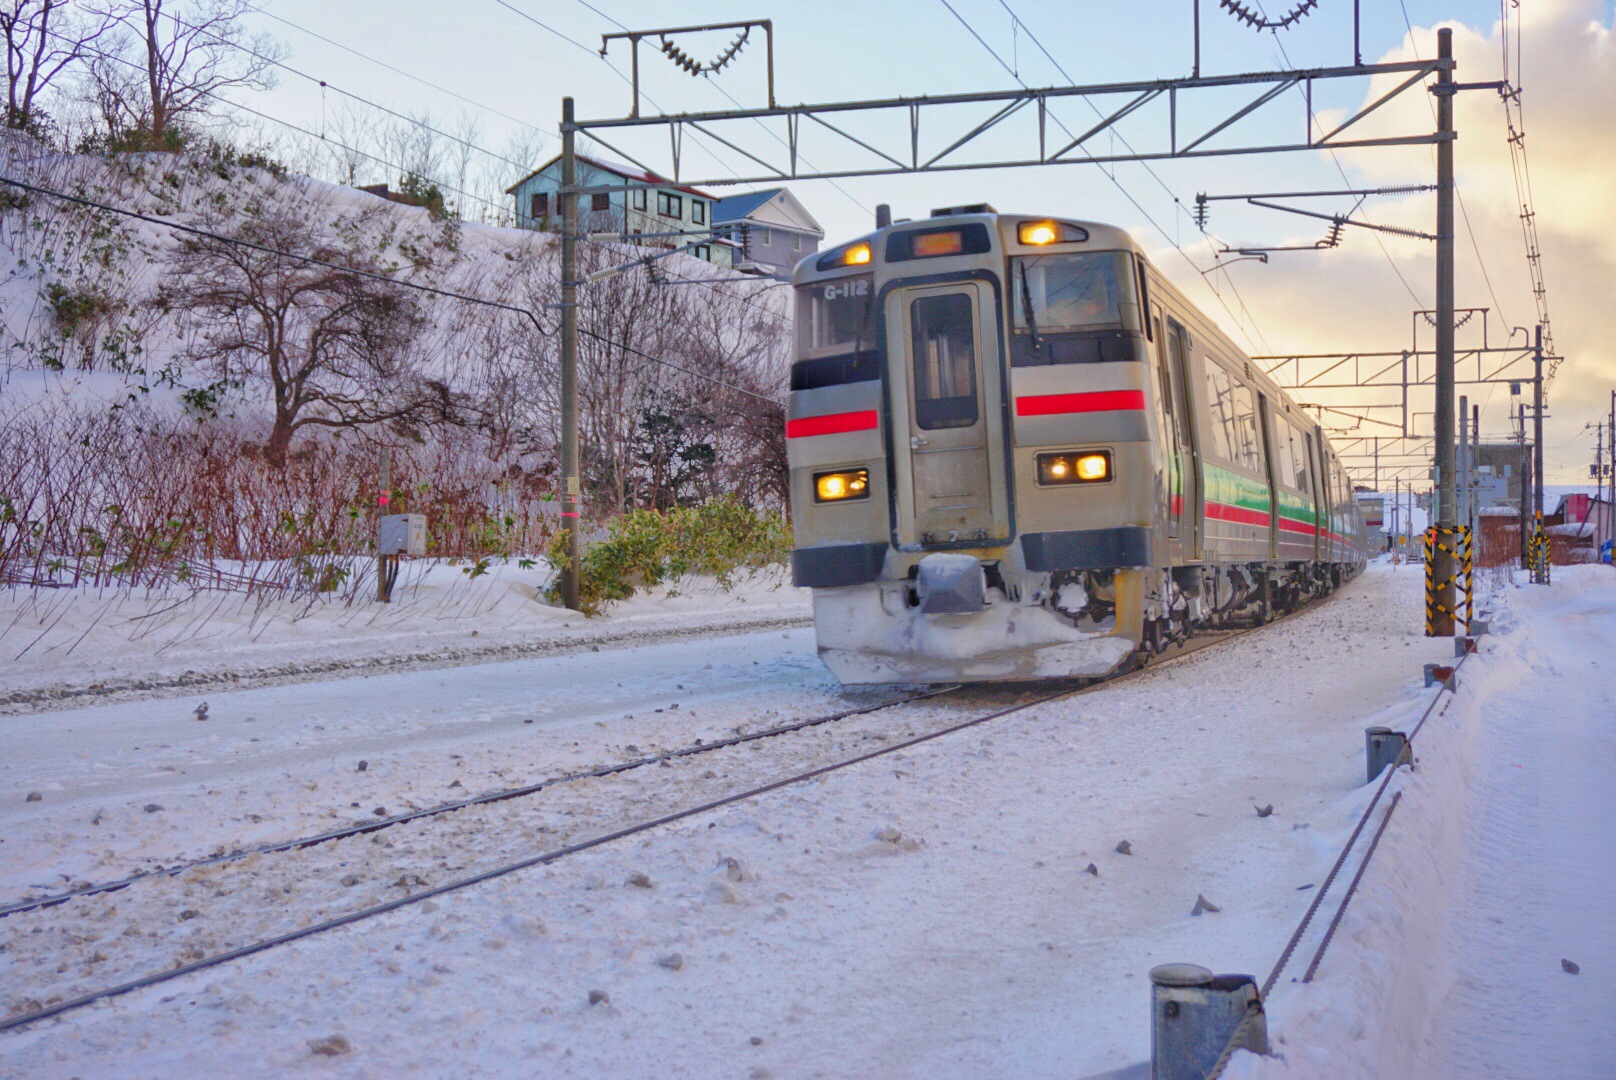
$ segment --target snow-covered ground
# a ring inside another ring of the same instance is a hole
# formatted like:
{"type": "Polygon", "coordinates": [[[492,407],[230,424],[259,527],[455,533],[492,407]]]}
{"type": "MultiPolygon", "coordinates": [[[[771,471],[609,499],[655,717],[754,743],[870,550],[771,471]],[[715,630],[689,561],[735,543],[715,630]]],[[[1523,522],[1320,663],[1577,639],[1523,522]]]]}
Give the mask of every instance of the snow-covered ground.
{"type": "Polygon", "coordinates": [[[182,689],[206,694],[212,690],[557,653],[609,644],[640,643],[747,628],[805,626],[812,616],[809,592],[791,587],[788,574],[778,568],[743,577],[730,592],[708,580],[685,580],[609,606],[603,617],[587,618],[537,599],[552,575],[542,563],[532,569],[501,561],[473,580],[466,565],[426,559],[405,566],[391,604],[263,597],[216,591],[152,593],[146,590],[0,588],[0,715],[78,703],[139,698],[182,689]]]}
{"type": "Polygon", "coordinates": [[[1269,1004],[1280,1057],[1266,1060],[1238,1054],[1228,1077],[1324,1077],[1609,1078],[1616,1069],[1616,859],[1616,577],[1607,566],[1555,567],[1552,588],[1516,586],[1499,595],[1498,633],[1463,670],[1453,706],[1430,721],[1416,742],[1417,770],[1399,780],[1404,797],[1314,984],[1304,988],[1281,984],[1269,1004]]]}
{"type": "MultiPolygon", "coordinates": [[[[1265,974],[1365,804],[1362,727],[1407,724],[1429,700],[1420,665],[1451,658],[1450,646],[1420,637],[1420,568],[1377,566],[1330,601],[1256,632],[1131,678],[600,848],[0,1036],[0,1073],[34,1076],[304,1075],[1142,1076],[1149,1049],[1148,968],[1170,960],[1265,974]],[[341,1033],[350,1050],[320,1055],[309,1044],[341,1033]],[[1198,893],[1222,910],[1192,918],[1198,893]]],[[[0,718],[0,900],[318,829],[884,699],[891,688],[842,692],[813,658],[811,631],[774,629],[695,641],[604,644],[594,651],[209,693],[209,719],[190,719],[197,694],[0,718]]],[[[1593,566],[1557,574],[1554,589],[1506,591],[1497,634],[1465,669],[1456,705],[1425,728],[1403,801],[1315,985],[1281,984],[1270,1003],[1278,1060],[1237,1059],[1230,1076],[1472,1075],[1477,1046],[1489,1060],[1528,1044],[1513,1032],[1546,1023],[1560,1068],[1497,1075],[1593,1075],[1613,983],[1611,896],[1611,729],[1610,682],[1590,666],[1616,642],[1616,576],[1593,566]]],[[[774,780],[1016,701],[1025,691],[976,690],[290,853],[269,855],[0,920],[0,1010],[9,1012],[110,984],[774,780]]],[[[121,653],[136,677],[153,657],[121,653]]]]}

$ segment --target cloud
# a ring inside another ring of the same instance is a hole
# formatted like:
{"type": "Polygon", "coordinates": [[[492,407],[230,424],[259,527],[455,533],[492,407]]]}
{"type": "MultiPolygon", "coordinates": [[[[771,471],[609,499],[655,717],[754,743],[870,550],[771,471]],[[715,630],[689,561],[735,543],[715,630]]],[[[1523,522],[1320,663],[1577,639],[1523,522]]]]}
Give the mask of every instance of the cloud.
{"type": "MultiPolygon", "coordinates": [[[[1530,181],[1555,344],[1565,359],[1552,386],[1546,444],[1573,446],[1550,455],[1548,482],[1586,483],[1594,435],[1576,443],[1583,426],[1605,417],[1616,376],[1616,227],[1616,32],[1597,0],[1541,0],[1513,11],[1509,78],[1522,87],[1530,181]],[[1525,42],[1518,71],[1513,44],[1525,42]]],[[[1383,236],[1386,254],[1367,230],[1349,229],[1341,248],[1321,254],[1276,255],[1268,266],[1245,262],[1230,271],[1267,342],[1277,351],[1317,352],[1407,348],[1414,300],[1388,264],[1388,253],[1425,307],[1434,302],[1434,244],[1383,236]]],[[[1457,219],[1457,305],[1493,307],[1487,341],[1499,346],[1511,326],[1532,326],[1537,320],[1502,104],[1493,91],[1471,90],[1455,97],[1456,169],[1465,215],[1457,219]]],[[[1434,150],[1422,146],[1339,152],[1355,187],[1434,182],[1434,150]]],[[[1501,27],[1443,23],[1453,28],[1458,81],[1479,83],[1504,77],[1501,27]]],[[[1401,135],[1434,130],[1431,95],[1415,90],[1400,96],[1354,126],[1360,137],[1401,135]]],[[[1434,233],[1434,193],[1369,200],[1363,212],[1370,220],[1434,233]]],[[[1485,403],[1483,437],[1500,438],[1509,430],[1507,388],[1460,388],[1485,403]]],[[[1328,226],[1275,215],[1266,227],[1278,243],[1312,243],[1328,226]]],[[[1436,27],[1414,27],[1413,34],[1379,61],[1391,62],[1435,55],[1436,27]]],[[[1397,396],[1316,392],[1298,396],[1325,403],[1397,400],[1397,396]]],[[[1216,300],[1196,289],[1196,299],[1228,327],[1230,320],[1216,300]]],[[[1413,407],[1422,430],[1430,432],[1428,390],[1413,407]]],[[[1372,102],[1399,80],[1386,76],[1367,89],[1363,102],[1372,102]]],[[[1481,344],[1478,319],[1459,331],[1459,344],[1481,344]]],[[[1327,131],[1347,115],[1334,110],[1319,119],[1327,131]]],[[[1430,346],[1430,327],[1421,327],[1421,346],[1430,346]]],[[[1157,261],[1172,270],[1173,260],[1158,252],[1157,261]]],[[[1371,414],[1397,421],[1401,416],[1378,410],[1371,414]]]]}

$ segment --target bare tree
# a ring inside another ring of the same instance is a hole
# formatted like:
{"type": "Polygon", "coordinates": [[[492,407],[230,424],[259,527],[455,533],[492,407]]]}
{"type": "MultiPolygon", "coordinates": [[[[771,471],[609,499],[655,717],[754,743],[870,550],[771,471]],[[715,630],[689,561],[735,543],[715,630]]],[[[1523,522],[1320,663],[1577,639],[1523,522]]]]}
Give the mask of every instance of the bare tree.
{"type": "Polygon", "coordinates": [[[190,316],[203,330],[191,348],[191,359],[208,366],[218,382],[267,389],[273,410],[273,427],[264,452],[269,463],[283,468],[294,436],[303,428],[364,429],[385,425],[410,430],[453,420],[456,405],[445,383],[422,376],[411,355],[424,321],[413,299],[398,287],[349,271],[384,272],[375,245],[374,215],[364,215],[343,224],[344,243],[321,243],[301,207],[282,206],[233,226],[217,225],[228,240],[194,239],[181,244],[172,260],[169,285],[160,292],[159,303],[190,316]],[[335,269],[228,242],[237,239],[281,252],[312,257],[348,268],[335,269]]]}
{"type": "Polygon", "coordinates": [[[59,74],[86,56],[88,50],[115,25],[115,18],[108,9],[95,9],[85,5],[70,6],[69,0],[13,0],[0,6],[0,28],[6,52],[7,101],[4,123],[7,128],[27,129],[36,125],[39,117],[38,102],[59,74]]]}
{"type": "Polygon", "coordinates": [[[273,85],[273,68],[284,52],[267,34],[249,34],[241,20],[253,8],[247,0],[133,0],[119,22],[125,32],[104,52],[97,54],[89,67],[94,94],[109,136],[134,137],[158,147],[179,143],[188,127],[209,110],[209,101],[225,90],[241,87],[263,89],[273,85]]]}

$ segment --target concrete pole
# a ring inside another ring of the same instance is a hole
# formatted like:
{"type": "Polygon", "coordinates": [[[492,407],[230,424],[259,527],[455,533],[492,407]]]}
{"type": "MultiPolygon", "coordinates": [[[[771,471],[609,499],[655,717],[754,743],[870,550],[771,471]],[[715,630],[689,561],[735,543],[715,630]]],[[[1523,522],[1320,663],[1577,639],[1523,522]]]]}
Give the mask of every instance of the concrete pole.
{"type": "MultiPolygon", "coordinates": [[[[1453,74],[1450,66],[1438,72],[1437,97],[1437,174],[1435,438],[1439,515],[1436,523],[1438,548],[1434,552],[1428,579],[1431,583],[1428,602],[1441,606],[1428,626],[1433,637],[1454,635],[1455,561],[1450,551],[1454,541],[1456,481],[1454,431],[1455,360],[1454,355],[1454,261],[1455,257],[1454,202],[1455,183],[1453,149],[1453,74]]],[[[1452,61],[1452,30],[1444,27],[1438,31],[1438,58],[1445,61],[1452,61]]]]}
{"type": "Polygon", "coordinates": [[[562,104],[562,175],[559,193],[562,232],[561,255],[561,322],[562,492],[562,524],[567,530],[566,563],[561,570],[561,592],[564,605],[571,610],[579,610],[579,583],[578,576],[581,491],[578,419],[576,287],[578,278],[576,164],[573,98],[565,97],[562,104]]]}

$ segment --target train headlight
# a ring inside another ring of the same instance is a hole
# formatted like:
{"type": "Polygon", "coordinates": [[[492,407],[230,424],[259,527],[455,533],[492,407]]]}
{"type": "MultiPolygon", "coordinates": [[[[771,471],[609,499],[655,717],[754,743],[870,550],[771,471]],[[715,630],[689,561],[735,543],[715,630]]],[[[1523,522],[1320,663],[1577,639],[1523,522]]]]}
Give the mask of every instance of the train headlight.
{"type": "Polygon", "coordinates": [[[866,241],[859,241],[832,249],[819,256],[814,265],[816,270],[824,271],[851,266],[864,266],[872,263],[873,253],[870,243],[866,241]]]}
{"type": "Polygon", "coordinates": [[[814,478],[815,498],[816,502],[833,502],[867,498],[869,493],[868,469],[857,469],[815,474],[814,478]]]}
{"type": "Polygon", "coordinates": [[[1018,226],[1017,237],[1021,244],[1032,246],[1045,246],[1055,243],[1083,242],[1090,238],[1087,230],[1067,222],[1047,220],[1024,222],[1018,226]]]}
{"type": "Polygon", "coordinates": [[[1036,458],[1038,482],[1042,485],[1082,484],[1106,482],[1112,478],[1111,455],[1109,451],[1040,453],[1036,458]]]}

